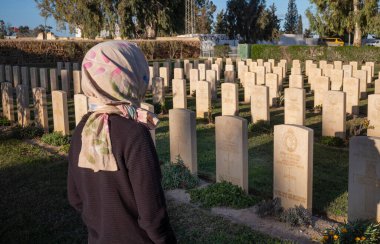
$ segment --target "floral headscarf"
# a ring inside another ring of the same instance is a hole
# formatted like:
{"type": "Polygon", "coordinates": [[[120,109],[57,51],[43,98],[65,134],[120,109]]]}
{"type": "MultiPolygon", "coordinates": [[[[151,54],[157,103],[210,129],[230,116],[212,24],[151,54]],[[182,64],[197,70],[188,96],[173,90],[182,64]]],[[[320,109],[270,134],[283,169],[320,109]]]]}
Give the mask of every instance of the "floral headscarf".
{"type": "Polygon", "coordinates": [[[118,169],[114,155],[112,153],[112,148],[109,131],[108,120],[110,114],[117,114],[123,117],[129,118],[145,124],[151,129],[155,128],[159,122],[155,115],[143,109],[139,108],[141,102],[144,98],[149,79],[149,71],[147,62],[142,51],[138,48],[136,44],[125,41],[110,41],[98,44],[89,50],[85,56],[82,65],[82,87],[84,94],[88,97],[91,111],[93,112],[88,119],[82,131],[82,146],[79,158],[78,166],[84,168],[91,168],[94,172],[103,171],[117,171],[118,169]]]}

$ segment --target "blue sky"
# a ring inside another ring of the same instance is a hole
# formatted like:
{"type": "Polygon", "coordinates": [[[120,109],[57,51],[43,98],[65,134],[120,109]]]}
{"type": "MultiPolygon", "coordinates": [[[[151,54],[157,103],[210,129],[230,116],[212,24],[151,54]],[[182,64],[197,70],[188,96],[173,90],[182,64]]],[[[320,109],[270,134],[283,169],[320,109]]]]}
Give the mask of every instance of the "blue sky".
{"type": "MultiPolygon", "coordinates": [[[[14,26],[27,25],[33,28],[39,25],[44,23],[44,19],[39,15],[39,11],[36,5],[34,0],[0,0],[0,19],[3,19],[6,23],[10,23],[14,26]]],[[[284,19],[287,11],[288,0],[267,0],[267,6],[271,5],[274,2],[277,7],[277,13],[280,19],[284,19]]],[[[296,2],[299,14],[303,15],[304,28],[308,26],[307,20],[304,14],[306,9],[310,6],[309,0],[296,0],[296,2]]],[[[217,11],[220,11],[221,9],[226,7],[226,0],[212,0],[217,6],[217,11]]],[[[49,19],[47,24],[53,27],[53,31],[59,35],[69,35],[68,32],[59,33],[55,30],[56,26],[54,19],[49,19]]]]}

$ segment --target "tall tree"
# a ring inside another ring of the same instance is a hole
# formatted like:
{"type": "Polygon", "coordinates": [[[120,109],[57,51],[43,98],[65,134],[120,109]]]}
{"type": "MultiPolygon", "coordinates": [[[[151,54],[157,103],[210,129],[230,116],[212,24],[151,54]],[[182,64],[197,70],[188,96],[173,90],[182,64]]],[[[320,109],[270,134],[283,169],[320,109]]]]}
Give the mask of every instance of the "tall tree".
{"type": "Polygon", "coordinates": [[[228,28],[224,10],[223,9],[217,14],[216,18],[216,22],[214,28],[214,33],[219,34],[227,34],[228,32],[228,28]]]}
{"type": "Polygon", "coordinates": [[[289,0],[288,5],[288,9],[285,17],[284,30],[286,33],[291,34],[296,34],[297,32],[297,21],[299,16],[298,13],[297,7],[295,1],[296,0],[289,0]]]}
{"type": "Polygon", "coordinates": [[[351,33],[354,32],[354,45],[361,46],[362,36],[369,33],[379,35],[380,33],[380,16],[378,10],[378,0],[311,0],[309,1],[317,7],[315,11],[309,8],[305,13],[309,20],[311,29],[321,36],[327,36],[331,35],[340,36],[347,34],[351,37],[351,33]]]}
{"type": "Polygon", "coordinates": [[[5,37],[7,33],[5,23],[4,21],[0,19],[0,39],[4,39],[4,37],[5,37]]]}
{"type": "Polygon", "coordinates": [[[208,0],[196,0],[195,9],[196,16],[195,17],[196,32],[200,34],[208,34],[212,32],[213,21],[214,19],[214,14],[216,10],[216,6],[212,1],[208,0]]]}
{"type": "Polygon", "coordinates": [[[302,17],[303,16],[299,15],[297,23],[297,34],[302,35],[303,33],[303,28],[302,17]]]}

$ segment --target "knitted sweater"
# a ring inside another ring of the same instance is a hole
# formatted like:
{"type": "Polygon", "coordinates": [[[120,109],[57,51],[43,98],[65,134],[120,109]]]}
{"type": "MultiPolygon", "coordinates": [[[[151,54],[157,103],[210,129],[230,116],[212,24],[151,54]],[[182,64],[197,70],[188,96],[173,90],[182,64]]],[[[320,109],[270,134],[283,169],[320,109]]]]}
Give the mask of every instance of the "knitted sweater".
{"type": "Polygon", "coordinates": [[[167,215],[165,197],[161,185],[161,173],[158,158],[148,129],[143,125],[131,120],[115,115],[109,115],[109,127],[113,153],[118,165],[118,171],[113,172],[107,171],[100,171],[95,173],[90,169],[78,168],[78,160],[81,147],[81,133],[90,114],[86,114],[76,128],[73,135],[69,152],[68,185],[68,198],[71,205],[79,212],[88,230],[88,243],[97,243],[177,243],[167,215]]]}

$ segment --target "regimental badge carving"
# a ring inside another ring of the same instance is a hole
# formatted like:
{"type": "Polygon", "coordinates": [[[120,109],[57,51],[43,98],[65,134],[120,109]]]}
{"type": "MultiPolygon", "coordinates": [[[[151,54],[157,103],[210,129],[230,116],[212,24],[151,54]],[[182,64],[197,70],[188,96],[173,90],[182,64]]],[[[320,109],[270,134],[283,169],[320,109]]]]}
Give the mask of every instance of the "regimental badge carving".
{"type": "Polygon", "coordinates": [[[284,139],[283,140],[285,144],[286,149],[290,152],[294,152],[297,148],[298,144],[297,139],[292,130],[288,130],[284,135],[284,139]]]}

